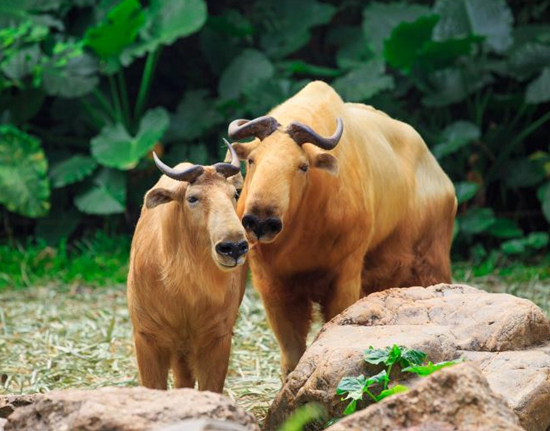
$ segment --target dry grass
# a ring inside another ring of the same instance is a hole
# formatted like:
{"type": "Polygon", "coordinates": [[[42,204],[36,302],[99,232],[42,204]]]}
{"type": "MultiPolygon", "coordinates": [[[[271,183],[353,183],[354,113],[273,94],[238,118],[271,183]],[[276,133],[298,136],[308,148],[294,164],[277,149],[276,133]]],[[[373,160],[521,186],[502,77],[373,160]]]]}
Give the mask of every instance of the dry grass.
{"type": "MultiPolygon", "coordinates": [[[[131,329],[126,303],[124,286],[108,289],[71,288],[59,286],[0,292],[0,374],[2,382],[0,393],[31,393],[70,388],[95,388],[105,386],[137,386],[137,373],[132,348],[131,329]]],[[[272,334],[266,324],[264,310],[256,293],[248,287],[236,326],[229,374],[226,383],[226,393],[262,422],[268,406],[280,388],[279,369],[279,350],[272,334]]],[[[548,312],[550,308],[550,281],[537,279],[505,283],[492,277],[475,278],[466,271],[461,280],[490,291],[504,291],[531,299],[548,312]]]]}

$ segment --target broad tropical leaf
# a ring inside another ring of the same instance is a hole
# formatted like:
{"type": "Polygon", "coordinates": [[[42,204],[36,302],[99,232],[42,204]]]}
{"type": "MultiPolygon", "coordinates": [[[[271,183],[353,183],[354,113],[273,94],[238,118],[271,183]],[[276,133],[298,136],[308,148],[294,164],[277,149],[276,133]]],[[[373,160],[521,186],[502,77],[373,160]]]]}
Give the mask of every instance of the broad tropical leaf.
{"type": "Polygon", "coordinates": [[[432,362],[428,362],[428,364],[424,365],[419,365],[408,367],[403,369],[404,372],[408,372],[416,374],[420,376],[427,376],[443,368],[451,366],[463,361],[459,359],[460,360],[448,361],[442,362],[434,364],[432,362]]]}
{"type": "Polygon", "coordinates": [[[62,187],[79,181],[91,175],[97,166],[96,161],[90,157],[79,155],[75,155],[53,166],[49,174],[53,187],[56,188],[62,187]]]}
{"type": "Polygon", "coordinates": [[[550,46],[539,43],[529,42],[512,50],[507,63],[507,73],[521,80],[527,79],[544,70],[550,62],[550,46]]]}
{"type": "Polygon", "coordinates": [[[50,188],[47,178],[47,161],[38,139],[21,131],[10,125],[1,125],[0,130],[0,203],[6,206],[8,210],[29,217],[39,217],[45,215],[49,209],[50,188]]]}
{"type": "Polygon", "coordinates": [[[84,43],[92,49],[100,58],[105,59],[113,57],[118,57],[124,49],[130,45],[136,38],[140,29],[145,21],[145,16],[138,0],[123,0],[110,10],[103,22],[96,26],[88,29],[84,36],[84,43]]]}
{"type": "Polygon", "coordinates": [[[91,151],[93,156],[98,162],[104,166],[125,170],[134,168],[141,159],[144,156],[152,149],[154,145],[163,135],[169,124],[169,117],[166,111],[162,108],[156,108],[146,112],[140,123],[139,129],[136,136],[132,137],[121,123],[105,126],[101,131],[99,135],[92,139],[91,144],[91,151]]]}
{"type": "Polygon", "coordinates": [[[264,0],[259,4],[258,16],[261,16],[261,22],[262,26],[260,42],[264,52],[269,56],[275,58],[282,58],[298,50],[308,43],[310,36],[310,29],[315,26],[328,23],[337,10],[334,6],[314,0],[264,0]]]}
{"type": "Polygon", "coordinates": [[[14,26],[30,20],[37,25],[42,25],[56,28],[60,30],[64,28],[63,23],[58,19],[50,15],[43,13],[59,9],[63,0],[2,0],[0,3],[0,28],[14,26]]]}
{"type": "Polygon", "coordinates": [[[424,6],[413,4],[409,4],[402,2],[394,2],[388,3],[372,2],[363,10],[363,21],[362,28],[366,38],[377,53],[382,53],[384,45],[384,41],[389,38],[394,28],[399,24],[405,22],[412,22],[421,16],[430,14],[430,9],[424,6]]]}
{"type": "Polygon", "coordinates": [[[121,171],[110,169],[104,169],[96,175],[90,188],[75,198],[75,204],[80,211],[90,214],[104,215],[120,213],[124,212],[126,200],[126,189],[125,174],[121,171]]]}
{"type": "Polygon", "coordinates": [[[206,23],[207,13],[206,2],[202,0],[151,0],[149,8],[145,10],[146,25],[140,33],[139,40],[134,44],[126,49],[121,58],[122,64],[127,65],[136,57],[142,56],[149,52],[155,51],[159,46],[172,44],[176,39],[187,36],[197,31],[206,23]]]}
{"type": "Polygon", "coordinates": [[[480,187],[479,184],[472,182],[459,182],[455,184],[455,191],[457,198],[458,205],[459,204],[463,203],[473,198],[476,194],[480,187]]]}
{"type": "Polygon", "coordinates": [[[457,218],[459,222],[461,231],[468,234],[478,234],[485,231],[495,223],[495,217],[492,208],[473,208],[464,215],[457,218]]]}
{"type": "Polygon", "coordinates": [[[439,159],[454,153],[463,147],[468,145],[472,142],[477,140],[481,137],[481,132],[478,126],[468,121],[459,120],[449,125],[442,131],[442,138],[443,142],[434,146],[432,153],[439,159]]]}
{"type": "Polygon", "coordinates": [[[535,79],[528,85],[526,90],[525,101],[532,104],[538,104],[550,101],[550,67],[546,67],[539,76],[535,79]]]}
{"type": "Polygon", "coordinates": [[[496,218],[494,223],[491,225],[487,231],[489,234],[499,238],[507,238],[505,239],[521,237],[523,234],[522,230],[519,228],[515,222],[509,219],[503,218],[496,218]]]}
{"type": "Polygon", "coordinates": [[[361,102],[366,100],[382,91],[394,88],[394,78],[390,75],[386,75],[383,61],[379,60],[372,60],[361,65],[356,69],[352,70],[345,75],[336,79],[332,84],[335,89],[345,100],[355,102],[361,102]]]}
{"type": "Polygon", "coordinates": [[[513,41],[512,29],[513,21],[512,13],[505,0],[437,0],[434,6],[434,12],[442,17],[434,29],[433,38],[440,41],[456,37],[464,37],[472,34],[486,37],[485,44],[497,53],[503,53],[510,47],[513,41]]]}
{"type": "Polygon", "coordinates": [[[68,98],[80,97],[89,93],[98,85],[99,81],[97,74],[98,65],[94,58],[87,54],[83,54],[77,57],[69,59],[65,65],[58,65],[53,61],[48,62],[44,68],[43,75],[43,85],[44,89],[48,95],[56,95],[68,98]]]}
{"type": "Polygon", "coordinates": [[[388,389],[386,389],[380,392],[380,394],[376,397],[378,402],[379,401],[392,395],[401,393],[406,392],[410,389],[404,385],[400,385],[398,384],[388,389]]]}
{"type": "Polygon", "coordinates": [[[259,51],[251,49],[247,49],[237,57],[232,62],[223,73],[219,82],[218,91],[222,99],[236,99],[241,95],[245,88],[256,84],[263,79],[270,78],[274,75],[275,70],[273,64],[264,54],[259,51]]]}

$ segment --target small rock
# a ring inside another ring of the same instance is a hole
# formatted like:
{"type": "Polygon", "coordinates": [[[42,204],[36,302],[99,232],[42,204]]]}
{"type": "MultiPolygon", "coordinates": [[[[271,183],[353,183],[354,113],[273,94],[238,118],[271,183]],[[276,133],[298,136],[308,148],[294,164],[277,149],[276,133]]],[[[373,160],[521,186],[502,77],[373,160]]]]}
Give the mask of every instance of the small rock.
{"type": "Polygon", "coordinates": [[[14,408],[25,406],[33,403],[36,397],[36,394],[26,395],[19,395],[12,394],[8,395],[0,395],[0,418],[6,418],[16,409],[14,408]]]}
{"type": "Polygon", "coordinates": [[[168,391],[153,390],[140,387],[136,388],[120,388],[111,387],[95,390],[74,390],[60,391],[39,395],[33,404],[18,408],[9,416],[4,431],[21,431],[25,430],[42,431],[68,431],[72,430],[87,431],[107,430],[114,431],[134,431],[157,430],[165,426],[172,425],[187,419],[210,419],[220,421],[229,421],[241,425],[244,430],[259,431],[253,415],[244,411],[229,399],[221,395],[205,391],[201,392],[191,389],[180,389],[168,391]]]}

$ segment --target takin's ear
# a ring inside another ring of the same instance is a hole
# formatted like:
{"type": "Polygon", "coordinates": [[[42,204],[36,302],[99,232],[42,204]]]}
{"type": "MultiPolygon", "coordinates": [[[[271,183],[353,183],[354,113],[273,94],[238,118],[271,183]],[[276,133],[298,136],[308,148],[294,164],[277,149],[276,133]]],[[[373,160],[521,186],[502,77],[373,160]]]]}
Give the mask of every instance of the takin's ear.
{"type": "Polygon", "coordinates": [[[176,197],[174,192],[168,189],[162,188],[156,188],[149,191],[145,196],[145,204],[146,208],[150,209],[154,208],[159,205],[168,203],[173,201],[176,197]]]}
{"type": "Polygon", "coordinates": [[[324,170],[334,176],[338,176],[339,168],[338,160],[332,155],[328,153],[324,152],[320,152],[315,155],[313,163],[313,167],[324,170]]]}
{"type": "Polygon", "coordinates": [[[251,151],[255,149],[259,144],[259,140],[257,139],[252,140],[254,141],[243,143],[235,143],[231,144],[233,148],[236,152],[240,160],[247,160],[248,157],[251,151]]]}

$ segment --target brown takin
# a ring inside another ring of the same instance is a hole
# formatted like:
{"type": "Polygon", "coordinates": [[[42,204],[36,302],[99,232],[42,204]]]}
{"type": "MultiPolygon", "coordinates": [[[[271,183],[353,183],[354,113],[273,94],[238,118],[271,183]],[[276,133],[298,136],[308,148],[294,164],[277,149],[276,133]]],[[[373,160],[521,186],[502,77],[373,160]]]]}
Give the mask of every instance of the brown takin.
{"type": "Polygon", "coordinates": [[[240,174],[238,156],[233,152],[232,163],[219,163],[212,166],[181,164],[172,169],[165,165],[154,155],[157,166],[164,174],[153,188],[146,193],[143,207],[132,242],[127,294],[131,320],[133,325],[135,347],[141,383],[148,388],[166,389],[169,369],[173,372],[175,388],[193,387],[197,380],[199,389],[222,392],[228,367],[232,330],[244,291],[246,276],[245,260],[248,248],[244,230],[236,213],[236,189],[227,178],[240,174]]]}
{"type": "Polygon", "coordinates": [[[329,320],[364,295],[384,288],[417,285],[425,286],[450,280],[450,250],[456,206],[454,188],[418,133],[409,125],[391,118],[383,112],[362,104],[344,103],[336,92],[324,82],[313,82],[265,116],[252,120],[234,120],[229,127],[229,135],[233,140],[255,137],[252,142],[232,144],[241,158],[247,161],[247,173],[237,209],[252,245],[249,259],[254,285],[261,295],[269,322],[281,347],[283,377],[294,369],[305,349],[305,340],[309,329],[313,302],[319,303],[325,320],[329,320]]]}

